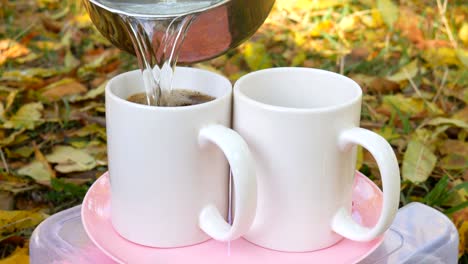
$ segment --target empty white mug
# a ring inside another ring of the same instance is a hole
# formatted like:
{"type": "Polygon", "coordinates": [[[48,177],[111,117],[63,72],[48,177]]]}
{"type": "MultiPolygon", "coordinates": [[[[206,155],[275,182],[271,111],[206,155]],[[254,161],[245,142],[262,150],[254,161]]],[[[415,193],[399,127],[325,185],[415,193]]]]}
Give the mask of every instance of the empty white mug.
{"type": "Polygon", "coordinates": [[[234,89],[234,116],[233,127],[247,142],[256,163],[258,191],[256,216],[251,228],[244,237],[252,243],[275,250],[295,252],[313,251],[331,246],[345,237],[352,240],[361,241],[372,240],[386,231],[392,223],[399,205],[400,184],[399,167],[394,153],[387,141],[377,134],[359,127],[362,92],[358,84],[344,76],[323,70],[303,68],[274,68],[248,74],[237,80],[234,89]],[[361,145],[371,152],[378,164],[382,176],[383,186],[383,203],[381,215],[376,225],[370,228],[359,225],[351,218],[352,190],[356,160],[356,144],[361,145]]]}
{"type": "Polygon", "coordinates": [[[106,114],[109,168],[111,188],[111,220],[116,231],[126,239],[139,244],[156,247],[178,247],[196,244],[212,238],[223,241],[236,239],[246,232],[253,221],[256,205],[256,180],[253,160],[245,142],[237,133],[230,129],[231,117],[232,86],[229,80],[220,75],[199,69],[178,67],[175,73],[173,86],[177,88],[198,91],[216,98],[212,101],[197,105],[180,107],[158,107],[136,104],[126,100],[129,96],[145,91],[140,70],[121,74],[110,80],[106,88],[106,114]],[[227,160],[231,168],[235,188],[233,212],[235,216],[231,227],[225,220],[227,215],[229,194],[229,168],[227,160]]]}

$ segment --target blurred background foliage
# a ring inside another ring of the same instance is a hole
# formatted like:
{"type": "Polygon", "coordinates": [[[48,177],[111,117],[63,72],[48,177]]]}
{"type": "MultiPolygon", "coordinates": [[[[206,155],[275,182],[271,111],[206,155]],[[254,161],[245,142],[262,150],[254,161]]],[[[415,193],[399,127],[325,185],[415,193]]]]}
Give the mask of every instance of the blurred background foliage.
{"type": "MultiPolygon", "coordinates": [[[[284,66],[314,67],[334,71],[351,77],[361,85],[364,91],[361,126],[373,130],[387,139],[393,147],[400,162],[402,178],[401,206],[417,200],[439,210],[452,219],[460,234],[460,262],[468,262],[468,200],[468,6],[465,1],[423,0],[394,1],[388,0],[277,0],[274,9],[261,29],[246,43],[222,56],[193,66],[219,72],[234,81],[246,73],[264,68],[284,66]]],[[[96,31],[79,1],[41,0],[0,0],[0,263],[28,263],[28,240],[33,229],[47,216],[80,203],[91,183],[107,170],[105,122],[103,93],[106,82],[113,76],[124,71],[137,68],[135,58],[116,49],[96,31]]],[[[380,185],[380,176],[374,160],[366,150],[358,149],[358,169],[380,185]]]]}

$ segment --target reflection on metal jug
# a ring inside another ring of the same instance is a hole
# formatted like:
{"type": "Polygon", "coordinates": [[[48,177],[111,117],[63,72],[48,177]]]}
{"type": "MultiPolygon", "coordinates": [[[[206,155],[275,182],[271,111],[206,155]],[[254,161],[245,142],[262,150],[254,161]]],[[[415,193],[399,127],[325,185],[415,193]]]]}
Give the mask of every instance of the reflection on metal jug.
{"type": "MultiPolygon", "coordinates": [[[[220,55],[231,49],[236,47],[256,32],[268,15],[274,3],[274,0],[220,0],[215,5],[195,11],[199,14],[190,27],[180,51],[178,62],[182,64],[188,64],[206,60],[220,55]]],[[[125,29],[125,22],[120,14],[114,10],[105,7],[97,3],[96,0],[83,0],[84,4],[93,22],[101,33],[112,43],[119,48],[134,54],[134,48],[130,37],[125,29]]],[[[158,32],[159,28],[153,26],[153,46],[160,42],[164,32],[158,32]]],[[[185,14],[174,14],[173,17],[185,14]]],[[[136,15],[144,18],[146,15],[136,15]]],[[[150,16],[154,21],[155,16],[150,16]]],[[[148,19],[148,24],[153,22],[148,19]]],[[[131,0],[126,0],[126,2],[131,2],[131,0]]]]}

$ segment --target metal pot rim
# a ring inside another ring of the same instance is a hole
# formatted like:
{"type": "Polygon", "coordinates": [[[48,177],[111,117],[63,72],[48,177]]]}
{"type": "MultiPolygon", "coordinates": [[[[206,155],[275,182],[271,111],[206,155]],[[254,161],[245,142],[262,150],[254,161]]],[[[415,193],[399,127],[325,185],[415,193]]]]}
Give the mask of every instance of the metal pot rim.
{"type": "MultiPolygon", "coordinates": [[[[100,7],[112,13],[114,13],[127,16],[141,18],[173,18],[189,14],[189,13],[177,13],[162,15],[153,15],[145,14],[145,15],[133,13],[126,12],[117,9],[111,8],[100,3],[95,0],[84,0],[91,2],[91,3],[100,7]]],[[[197,9],[190,11],[190,15],[191,14],[201,13],[208,10],[224,5],[232,0],[220,0],[220,1],[213,5],[211,5],[207,7],[197,9]]]]}

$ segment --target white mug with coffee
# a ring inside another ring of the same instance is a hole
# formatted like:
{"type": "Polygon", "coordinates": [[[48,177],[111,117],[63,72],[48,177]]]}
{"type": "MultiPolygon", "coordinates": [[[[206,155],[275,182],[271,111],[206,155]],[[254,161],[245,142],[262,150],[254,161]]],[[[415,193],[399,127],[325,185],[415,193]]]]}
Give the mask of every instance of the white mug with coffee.
{"type": "Polygon", "coordinates": [[[244,237],[249,241],[260,246],[281,251],[297,252],[312,251],[328,247],[340,241],[343,237],[358,241],[369,241],[384,233],[390,226],[398,208],[400,191],[400,180],[398,163],[392,148],[382,137],[371,131],[359,128],[362,94],[359,85],[352,80],[339,74],[316,69],[298,68],[274,68],[248,74],[237,81],[234,88],[234,114],[233,127],[248,143],[256,164],[258,191],[256,216],[251,228],[244,237]],[[361,145],[373,155],[377,162],[381,173],[383,185],[383,205],[380,217],[375,227],[365,227],[355,222],[351,217],[352,191],[356,160],[356,145],[361,145]]]}
{"type": "Polygon", "coordinates": [[[212,238],[223,241],[233,240],[244,234],[249,228],[254,218],[256,205],[256,183],[254,163],[246,143],[237,133],[230,129],[231,117],[232,85],[225,77],[207,71],[191,68],[178,67],[175,73],[173,86],[213,97],[211,101],[200,104],[180,107],[155,107],[129,102],[126,98],[145,91],[140,70],[129,72],[117,76],[110,80],[106,88],[106,110],[109,168],[111,187],[111,220],[116,231],[126,239],[142,245],[166,248],[193,245],[212,238]],[[229,163],[235,188],[232,212],[235,216],[231,225],[225,221],[228,212],[229,188],[229,163]]]}

